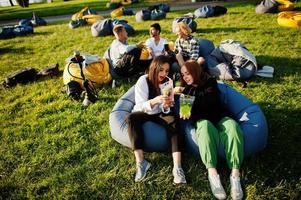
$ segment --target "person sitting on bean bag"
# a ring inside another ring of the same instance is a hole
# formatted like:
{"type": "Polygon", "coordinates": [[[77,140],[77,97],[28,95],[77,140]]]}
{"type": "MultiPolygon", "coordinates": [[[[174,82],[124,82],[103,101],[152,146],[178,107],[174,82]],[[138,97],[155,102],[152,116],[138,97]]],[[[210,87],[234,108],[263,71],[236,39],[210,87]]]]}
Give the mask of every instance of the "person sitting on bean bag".
{"type": "Polygon", "coordinates": [[[186,183],[185,175],[181,165],[181,154],[183,147],[183,142],[182,136],[179,131],[179,127],[178,118],[175,117],[174,112],[170,112],[173,105],[173,95],[172,91],[173,87],[173,81],[169,78],[167,76],[169,72],[169,58],[163,55],[154,58],[150,66],[148,73],[139,78],[135,86],[135,105],[132,111],[128,116],[126,120],[128,127],[128,132],[136,162],[137,169],[135,177],[136,182],[142,181],[145,177],[147,172],[151,165],[144,157],[144,142],[143,125],[149,121],[159,124],[166,130],[166,133],[171,143],[172,156],[174,165],[172,172],[174,179],[173,181],[175,184],[186,183]]]}
{"type": "Polygon", "coordinates": [[[219,175],[216,169],[217,163],[219,143],[221,143],[225,150],[226,156],[226,160],[232,172],[230,176],[231,194],[232,199],[239,200],[243,198],[243,193],[240,182],[240,172],[239,170],[244,157],[244,140],[243,133],[238,123],[234,119],[230,118],[226,109],[222,106],[219,95],[220,93],[216,79],[212,77],[204,71],[203,67],[193,60],[187,60],[181,68],[181,73],[182,77],[181,82],[181,87],[177,87],[173,90],[177,93],[181,93],[195,97],[191,110],[185,111],[180,107],[180,118],[187,119],[192,119],[196,127],[196,134],[201,158],[208,171],[208,177],[213,195],[218,199],[226,199],[226,193],[221,183],[219,175]]]}
{"type": "Polygon", "coordinates": [[[147,69],[151,61],[147,58],[141,59],[141,54],[145,48],[144,44],[140,43],[136,45],[129,45],[127,39],[128,41],[128,34],[125,28],[122,24],[118,24],[114,26],[113,31],[116,39],[113,41],[108,49],[105,53],[104,57],[107,58],[112,66],[113,70],[118,76],[123,77],[129,77],[144,71],[147,69]]]}

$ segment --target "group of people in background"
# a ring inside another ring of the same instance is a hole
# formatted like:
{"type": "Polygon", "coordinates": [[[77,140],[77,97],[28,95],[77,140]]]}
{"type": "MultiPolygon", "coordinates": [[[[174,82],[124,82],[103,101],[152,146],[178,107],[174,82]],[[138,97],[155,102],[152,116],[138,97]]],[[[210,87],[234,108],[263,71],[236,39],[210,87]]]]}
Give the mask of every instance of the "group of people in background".
{"type": "Polygon", "coordinates": [[[149,32],[151,37],[144,43],[150,54],[149,58],[145,59],[141,59],[143,44],[129,45],[127,41],[127,34],[125,29],[121,24],[114,27],[113,31],[116,38],[112,43],[106,53],[105,57],[109,59],[114,71],[121,76],[125,75],[129,76],[132,75],[131,71],[126,73],[122,70],[132,70],[133,73],[139,71],[141,72],[146,71],[144,75],[140,76],[135,85],[135,105],[131,113],[126,120],[128,127],[129,135],[133,150],[136,162],[136,167],[135,182],[143,181],[152,164],[144,158],[144,150],[143,123],[151,121],[164,127],[171,144],[171,149],[173,161],[173,169],[172,171],[174,184],[186,184],[185,174],[181,164],[182,157],[182,153],[184,149],[184,136],[180,133],[179,115],[175,113],[174,104],[174,99],[162,92],[161,85],[172,82],[173,86],[177,80],[175,74],[180,74],[180,86],[174,87],[174,94],[184,94],[196,97],[195,98],[189,118],[194,123],[196,130],[198,144],[202,161],[208,171],[208,178],[213,195],[218,199],[226,199],[227,195],[223,187],[217,170],[218,154],[218,148],[221,144],[225,150],[227,164],[231,170],[230,181],[232,199],[243,199],[243,193],[240,181],[240,169],[244,156],[244,145],[243,134],[238,123],[229,116],[227,109],[222,106],[219,95],[220,95],[216,79],[208,74],[204,68],[205,59],[199,55],[200,46],[198,40],[191,35],[191,31],[188,25],[181,22],[177,24],[176,31],[177,37],[173,50],[169,49],[167,39],[160,37],[161,29],[159,23],[151,24],[149,32]]]}

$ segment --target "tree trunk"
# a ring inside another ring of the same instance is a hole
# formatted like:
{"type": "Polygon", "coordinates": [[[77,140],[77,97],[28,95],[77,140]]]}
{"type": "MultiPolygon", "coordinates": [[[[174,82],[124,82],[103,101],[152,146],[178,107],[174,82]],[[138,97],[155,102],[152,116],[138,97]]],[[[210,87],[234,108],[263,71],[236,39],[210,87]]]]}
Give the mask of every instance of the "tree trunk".
{"type": "Polygon", "coordinates": [[[29,0],[16,0],[18,4],[22,7],[28,7],[29,5],[29,0]]]}
{"type": "Polygon", "coordinates": [[[12,1],[13,0],[9,0],[11,6],[15,6],[14,5],[12,1]]]}

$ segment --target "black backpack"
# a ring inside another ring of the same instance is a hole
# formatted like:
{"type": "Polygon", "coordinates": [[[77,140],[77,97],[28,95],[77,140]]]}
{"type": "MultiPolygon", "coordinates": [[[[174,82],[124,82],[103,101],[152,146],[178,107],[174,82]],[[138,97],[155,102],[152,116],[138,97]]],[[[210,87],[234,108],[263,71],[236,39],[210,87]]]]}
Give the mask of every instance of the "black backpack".
{"type": "Polygon", "coordinates": [[[6,77],[4,83],[3,81],[3,86],[6,87],[12,87],[18,84],[18,83],[25,84],[32,81],[36,80],[37,78],[38,71],[34,68],[27,68],[15,72],[11,74],[6,77]]]}

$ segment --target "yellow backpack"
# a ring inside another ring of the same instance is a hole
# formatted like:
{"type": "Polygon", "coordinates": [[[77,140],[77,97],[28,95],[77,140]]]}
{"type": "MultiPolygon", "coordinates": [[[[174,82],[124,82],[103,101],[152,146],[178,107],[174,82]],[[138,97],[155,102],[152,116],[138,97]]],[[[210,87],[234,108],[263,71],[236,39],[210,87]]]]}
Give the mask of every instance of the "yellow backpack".
{"type": "MultiPolygon", "coordinates": [[[[109,83],[112,79],[111,75],[109,72],[109,64],[106,59],[103,58],[95,62],[91,63],[84,67],[83,66],[83,71],[85,78],[89,80],[93,85],[95,87],[100,87],[104,84],[109,83]]],[[[81,71],[78,63],[75,63],[69,62],[65,67],[63,74],[63,80],[65,85],[66,85],[71,81],[75,81],[79,83],[82,88],[83,89],[84,89],[83,84],[83,80],[81,76],[81,71]]]]}

